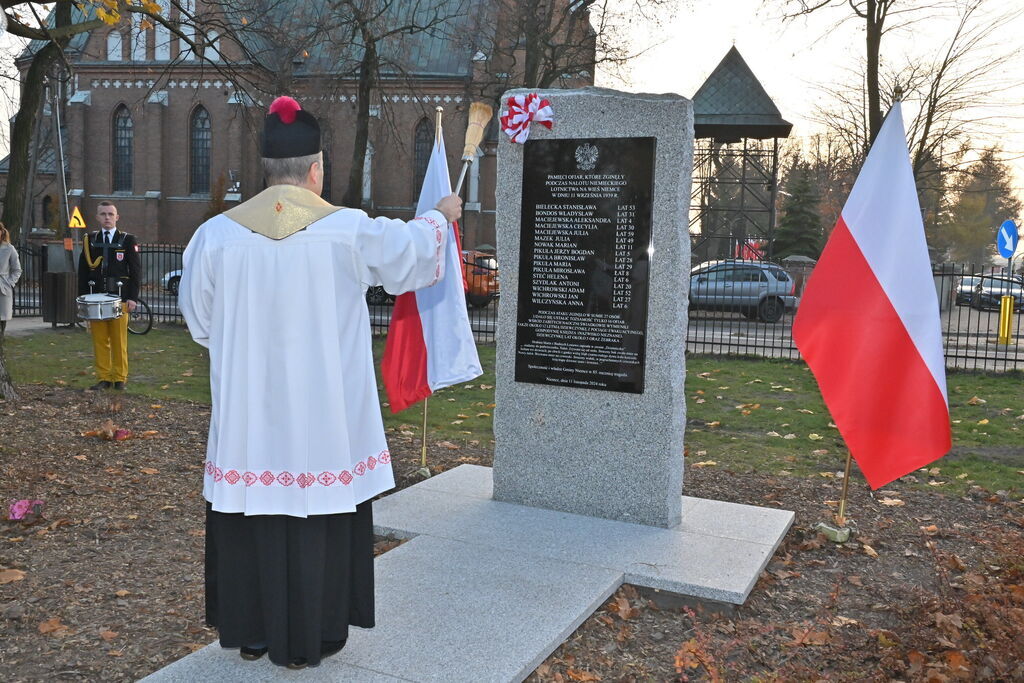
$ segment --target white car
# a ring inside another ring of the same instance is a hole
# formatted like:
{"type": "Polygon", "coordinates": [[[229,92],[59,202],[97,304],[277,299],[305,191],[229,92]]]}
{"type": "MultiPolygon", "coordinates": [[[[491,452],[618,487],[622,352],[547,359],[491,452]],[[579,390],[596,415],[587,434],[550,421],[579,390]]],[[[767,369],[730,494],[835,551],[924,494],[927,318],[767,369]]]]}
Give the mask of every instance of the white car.
{"type": "Polygon", "coordinates": [[[179,269],[164,274],[161,279],[161,285],[166,290],[177,296],[179,288],[182,271],[183,270],[179,269]]]}

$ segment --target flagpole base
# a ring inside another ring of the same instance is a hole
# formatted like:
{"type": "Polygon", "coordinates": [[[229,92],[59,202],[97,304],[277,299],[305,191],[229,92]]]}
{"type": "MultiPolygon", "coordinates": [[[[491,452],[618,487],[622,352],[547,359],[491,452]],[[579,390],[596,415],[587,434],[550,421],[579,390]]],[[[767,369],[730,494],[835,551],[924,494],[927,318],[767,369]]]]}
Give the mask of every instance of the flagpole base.
{"type": "Polygon", "coordinates": [[[842,544],[848,542],[855,531],[850,526],[844,526],[840,527],[828,522],[820,522],[813,528],[827,537],[831,541],[838,544],[842,544]]]}
{"type": "Polygon", "coordinates": [[[422,467],[416,471],[416,474],[424,479],[432,477],[430,470],[426,467],[422,467]]]}

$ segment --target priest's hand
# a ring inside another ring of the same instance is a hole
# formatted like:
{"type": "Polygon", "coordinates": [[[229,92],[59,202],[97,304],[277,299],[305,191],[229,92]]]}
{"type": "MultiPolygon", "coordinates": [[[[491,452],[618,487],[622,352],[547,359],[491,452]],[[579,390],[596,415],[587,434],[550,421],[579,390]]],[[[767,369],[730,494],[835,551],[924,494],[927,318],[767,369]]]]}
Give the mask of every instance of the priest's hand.
{"type": "Polygon", "coordinates": [[[440,200],[435,208],[444,215],[448,223],[452,223],[460,218],[462,214],[462,206],[463,202],[459,196],[455,194],[450,194],[440,200]]]}
{"type": "Polygon", "coordinates": [[[128,312],[130,313],[134,312],[137,306],[137,303],[133,300],[128,300],[126,302],[125,301],[128,312]]]}

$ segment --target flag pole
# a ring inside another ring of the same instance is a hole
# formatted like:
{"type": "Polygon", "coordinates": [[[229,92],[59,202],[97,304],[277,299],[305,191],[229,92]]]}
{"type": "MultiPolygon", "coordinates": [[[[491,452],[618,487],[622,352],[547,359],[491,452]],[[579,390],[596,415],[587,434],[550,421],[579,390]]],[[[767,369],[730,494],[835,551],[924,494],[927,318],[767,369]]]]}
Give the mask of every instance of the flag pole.
{"type": "Polygon", "coordinates": [[[836,518],[836,522],[839,527],[845,527],[847,522],[845,515],[848,493],[849,482],[851,473],[852,455],[848,452],[846,458],[844,475],[838,512],[836,518]]]}
{"type": "MultiPolygon", "coordinates": [[[[425,478],[429,478],[431,473],[427,465],[427,446],[428,412],[428,397],[423,400],[422,420],[421,443],[421,467],[417,473],[425,478]]],[[[442,125],[443,107],[437,106],[435,109],[435,146],[439,145],[441,141],[443,132],[442,125]]]]}

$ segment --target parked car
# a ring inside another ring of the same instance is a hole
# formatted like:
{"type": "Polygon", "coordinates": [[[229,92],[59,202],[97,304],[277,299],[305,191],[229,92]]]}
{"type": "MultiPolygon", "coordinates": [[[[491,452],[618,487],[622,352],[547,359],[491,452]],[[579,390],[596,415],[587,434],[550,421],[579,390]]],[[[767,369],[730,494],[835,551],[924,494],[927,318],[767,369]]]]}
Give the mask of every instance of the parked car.
{"type": "Polygon", "coordinates": [[[164,289],[177,296],[179,289],[180,281],[182,273],[182,269],[177,269],[164,274],[161,279],[161,284],[164,289]]]}
{"type": "Polygon", "coordinates": [[[757,261],[732,259],[705,262],[691,268],[691,277],[689,303],[691,310],[710,310],[739,312],[749,319],[758,319],[764,322],[777,323],[787,311],[795,310],[797,303],[794,279],[778,265],[757,261]]]}
{"type": "Polygon", "coordinates": [[[1007,295],[1015,297],[1014,309],[1018,311],[1024,311],[1024,286],[1016,277],[996,275],[976,275],[962,278],[956,290],[956,304],[961,305],[969,305],[979,310],[1000,310],[1002,297],[1007,295]]]}
{"type": "Polygon", "coordinates": [[[977,285],[981,278],[980,275],[963,276],[956,286],[955,295],[955,305],[970,305],[972,299],[977,285]]]}

